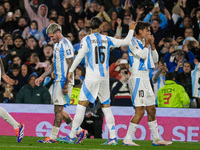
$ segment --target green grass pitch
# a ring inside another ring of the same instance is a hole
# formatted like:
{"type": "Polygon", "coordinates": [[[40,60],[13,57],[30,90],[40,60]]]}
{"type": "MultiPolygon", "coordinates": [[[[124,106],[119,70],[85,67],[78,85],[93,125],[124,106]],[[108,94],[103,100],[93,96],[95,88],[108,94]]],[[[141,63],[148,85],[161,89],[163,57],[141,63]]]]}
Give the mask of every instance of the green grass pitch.
{"type": "Polygon", "coordinates": [[[138,147],[126,146],[122,146],[122,140],[118,140],[118,145],[114,146],[106,145],[100,145],[105,142],[106,142],[106,139],[84,139],[84,141],[80,144],[74,144],[58,143],[52,144],[54,143],[47,143],[43,144],[41,143],[37,143],[37,140],[40,140],[45,138],[37,137],[29,137],[25,136],[20,144],[16,142],[16,137],[12,136],[0,136],[0,150],[64,150],[68,149],[75,150],[123,150],[121,149],[128,150],[155,150],[200,150],[200,142],[173,142],[173,144],[168,146],[152,146],[151,141],[136,141],[136,143],[141,145],[138,147]]]}

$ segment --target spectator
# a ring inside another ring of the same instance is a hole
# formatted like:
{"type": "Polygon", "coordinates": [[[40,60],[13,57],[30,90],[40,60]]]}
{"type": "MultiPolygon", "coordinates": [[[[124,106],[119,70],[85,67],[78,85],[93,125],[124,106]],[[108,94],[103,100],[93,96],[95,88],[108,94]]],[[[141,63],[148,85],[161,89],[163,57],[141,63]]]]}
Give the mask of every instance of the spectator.
{"type": "Polygon", "coordinates": [[[50,94],[49,93],[46,87],[45,87],[41,85],[42,86],[37,86],[35,85],[35,81],[37,77],[37,75],[38,74],[34,73],[30,75],[28,79],[28,84],[27,84],[23,87],[21,89],[18,93],[16,97],[16,103],[21,103],[38,104],[50,104],[51,100],[50,94]]]}
{"type": "Polygon", "coordinates": [[[182,64],[181,60],[180,62],[179,60],[176,70],[175,68],[175,72],[177,83],[183,86],[189,97],[191,102],[190,105],[190,107],[194,108],[196,107],[196,103],[193,99],[192,94],[192,83],[191,70],[192,68],[190,63],[188,62],[183,63],[183,72],[179,73],[177,73],[179,68],[182,64]]]}
{"type": "Polygon", "coordinates": [[[1,48],[2,52],[1,50],[1,58],[3,58],[9,53],[9,49],[10,51],[13,47],[13,39],[11,35],[9,34],[6,36],[4,36],[5,38],[3,46],[1,48]]]}
{"type": "Polygon", "coordinates": [[[128,84],[130,75],[129,74],[129,70],[126,68],[121,68],[119,71],[119,75],[121,78],[120,80],[113,83],[111,92],[112,104],[114,106],[132,106],[131,99],[131,97],[128,84]]]}
{"type": "Polygon", "coordinates": [[[0,7],[0,25],[5,21],[6,15],[5,17],[6,11],[5,7],[1,4],[0,7]]]}
{"type": "Polygon", "coordinates": [[[49,60],[51,62],[53,55],[53,45],[49,44],[46,44],[43,48],[43,52],[44,56],[41,58],[41,62],[46,62],[44,61],[49,60]]]}
{"type": "Polygon", "coordinates": [[[21,36],[22,36],[22,34],[24,30],[27,26],[28,25],[27,21],[25,17],[20,17],[22,18],[19,18],[18,22],[17,29],[13,31],[12,35],[14,36],[12,37],[21,36]]]}
{"type": "Polygon", "coordinates": [[[194,9],[195,11],[194,16],[190,16],[192,17],[192,22],[194,26],[194,38],[198,40],[200,43],[200,33],[199,35],[200,31],[200,25],[199,27],[200,18],[200,7],[196,7],[198,8],[194,9]]]}
{"type": "Polygon", "coordinates": [[[157,99],[158,103],[158,107],[167,107],[184,108],[188,108],[189,106],[190,101],[189,97],[184,88],[184,87],[178,84],[176,84],[175,79],[173,73],[168,73],[166,76],[166,78],[165,85],[161,88],[158,90],[157,99]]]}
{"type": "Polygon", "coordinates": [[[29,61],[27,59],[29,58],[30,54],[30,53],[35,52],[40,56],[41,56],[42,51],[41,50],[38,44],[38,43],[37,39],[33,36],[30,36],[26,41],[26,45],[25,45],[27,49],[28,50],[24,51],[22,58],[23,63],[24,62],[25,62],[29,61]]]}
{"type": "Polygon", "coordinates": [[[87,138],[91,138],[89,137],[94,136],[94,138],[102,138],[102,130],[103,120],[103,116],[104,116],[102,111],[101,108],[101,104],[99,100],[96,100],[94,106],[89,105],[86,107],[86,111],[84,119],[81,125],[82,128],[87,130],[88,132],[87,138]]]}
{"type": "Polygon", "coordinates": [[[14,89],[13,86],[7,83],[6,82],[4,89],[4,91],[0,92],[0,103],[15,103],[16,93],[12,90],[14,89]]]}
{"type": "Polygon", "coordinates": [[[38,8],[38,10],[37,14],[34,12],[30,6],[30,5],[28,0],[24,0],[24,4],[26,11],[27,12],[30,19],[33,20],[37,21],[38,25],[38,30],[42,32],[44,28],[48,26],[49,24],[49,19],[47,18],[48,8],[45,4],[41,4],[38,8]]]}
{"type": "MultiPolygon", "coordinates": [[[[173,72],[176,68],[178,63],[179,62],[183,63],[187,61],[185,57],[185,53],[186,55],[189,59],[189,61],[192,65],[193,66],[194,66],[194,62],[193,61],[195,58],[194,54],[188,49],[187,45],[182,45],[184,46],[171,46],[169,52],[166,53],[165,57],[165,61],[167,65],[167,67],[169,71],[169,72],[173,72]],[[170,58],[172,55],[173,54],[172,60],[170,60],[170,58]]],[[[178,73],[183,72],[183,70],[182,65],[181,65],[178,70],[178,73]]]]}
{"type": "Polygon", "coordinates": [[[168,23],[167,24],[167,20],[165,16],[161,11],[159,6],[155,7],[150,11],[152,12],[149,12],[146,16],[143,21],[146,22],[152,22],[154,18],[155,19],[160,20],[159,23],[159,28],[160,26],[162,30],[163,29],[166,28],[168,23]]]}
{"type": "Polygon", "coordinates": [[[157,94],[159,89],[165,85],[165,78],[166,74],[168,71],[166,64],[166,63],[163,64],[160,60],[158,66],[159,66],[158,69],[151,79],[151,80],[153,84],[154,96],[155,94],[156,100],[156,106],[157,104],[157,94]]]}
{"type": "Polygon", "coordinates": [[[119,74],[119,70],[122,68],[126,68],[129,69],[129,67],[128,60],[126,59],[118,59],[116,62],[111,64],[109,68],[109,73],[111,78],[112,77],[116,78],[120,80],[121,78],[119,74]]]}
{"type": "Polygon", "coordinates": [[[13,52],[16,52],[16,56],[17,55],[21,58],[23,54],[26,49],[24,46],[24,41],[22,37],[20,36],[18,36],[14,38],[14,48],[9,51],[13,52]]]}
{"type": "Polygon", "coordinates": [[[76,43],[74,46],[75,51],[79,52],[77,51],[79,50],[81,41],[83,38],[84,37],[88,34],[87,33],[86,31],[82,29],[83,30],[79,31],[78,35],[79,41],[79,43],[76,43]]]}
{"type": "Polygon", "coordinates": [[[44,42],[45,42],[44,36],[38,29],[38,25],[37,21],[33,20],[32,22],[31,20],[30,27],[25,28],[22,34],[22,37],[25,39],[29,38],[30,36],[34,36],[39,42],[39,46],[42,47],[43,43],[44,42]]]}
{"type": "Polygon", "coordinates": [[[188,46],[188,47],[194,55],[197,60],[200,61],[200,46],[198,41],[193,37],[187,37],[183,42],[184,44],[188,46]]]}
{"type": "Polygon", "coordinates": [[[32,69],[32,71],[38,73],[36,74],[40,75],[44,72],[44,68],[48,65],[46,63],[42,62],[40,62],[40,60],[36,52],[31,52],[28,59],[26,60],[28,60],[25,64],[29,65],[32,69]]]}
{"type": "Polygon", "coordinates": [[[27,81],[29,76],[32,72],[32,71],[31,67],[25,64],[24,63],[21,67],[21,70],[20,75],[18,79],[18,92],[25,84],[29,83],[27,81]]]}

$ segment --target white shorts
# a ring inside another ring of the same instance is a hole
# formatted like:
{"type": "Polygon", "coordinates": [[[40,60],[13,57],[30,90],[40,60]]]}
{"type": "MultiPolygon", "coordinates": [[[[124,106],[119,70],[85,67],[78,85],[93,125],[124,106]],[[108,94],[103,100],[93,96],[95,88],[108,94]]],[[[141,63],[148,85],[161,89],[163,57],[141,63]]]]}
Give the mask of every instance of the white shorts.
{"type": "MultiPolygon", "coordinates": [[[[62,87],[64,86],[64,82],[54,82],[53,85],[52,100],[54,105],[64,105],[66,104],[65,95],[63,95],[62,90],[63,88],[62,87]]],[[[68,95],[71,99],[71,95],[73,87],[73,86],[69,84],[68,87],[68,95]]]]}
{"type": "Polygon", "coordinates": [[[94,104],[97,97],[97,95],[99,99],[102,104],[110,104],[110,96],[109,81],[105,80],[107,81],[101,80],[97,81],[93,81],[91,80],[85,79],[81,88],[80,94],[79,97],[79,101],[84,101],[88,100],[92,103],[94,104]]]}
{"type": "Polygon", "coordinates": [[[129,79],[129,87],[132,99],[133,106],[137,107],[144,106],[148,106],[155,105],[155,97],[149,80],[147,79],[144,80],[144,79],[133,77],[131,76],[129,79]]]}

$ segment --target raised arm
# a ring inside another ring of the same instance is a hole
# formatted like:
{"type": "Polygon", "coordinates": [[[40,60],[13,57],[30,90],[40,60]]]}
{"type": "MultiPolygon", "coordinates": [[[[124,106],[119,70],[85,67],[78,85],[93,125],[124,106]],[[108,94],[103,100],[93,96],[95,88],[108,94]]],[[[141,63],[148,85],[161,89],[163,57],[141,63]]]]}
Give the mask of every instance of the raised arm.
{"type": "Polygon", "coordinates": [[[37,13],[36,15],[30,6],[29,1],[30,0],[24,0],[24,6],[28,15],[31,20],[36,16],[37,16],[37,13]]]}
{"type": "Polygon", "coordinates": [[[136,24],[133,20],[132,22],[130,22],[129,26],[129,30],[128,34],[125,39],[121,40],[123,39],[117,39],[110,37],[109,37],[111,40],[113,44],[112,47],[114,47],[127,46],[130,42],[133,36],[134,31],[136,26],[136,24]]]}

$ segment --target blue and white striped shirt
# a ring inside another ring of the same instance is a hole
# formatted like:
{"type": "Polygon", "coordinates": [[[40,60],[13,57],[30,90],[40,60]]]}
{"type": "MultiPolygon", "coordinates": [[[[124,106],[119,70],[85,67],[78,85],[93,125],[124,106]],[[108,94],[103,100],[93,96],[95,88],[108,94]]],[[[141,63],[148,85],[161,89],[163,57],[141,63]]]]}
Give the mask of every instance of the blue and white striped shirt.
{"type": "Polygon", "coordinates": [[[54,52],[53,56],[54,60],[54,69],[55,77],[55,81],[58,81],[65,82],[66,78],[67,71],[68,69],[68,65],[66,59],[67,58],[75,57],[74,56],[74,52],[73,47],[70,41],[63,37],[58,43],[54,44],[54,52]]]}

